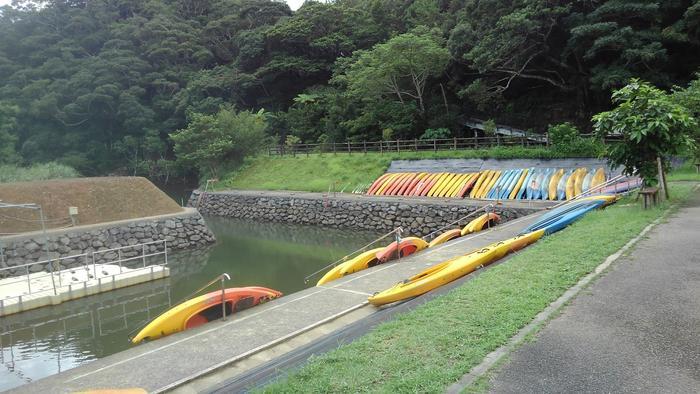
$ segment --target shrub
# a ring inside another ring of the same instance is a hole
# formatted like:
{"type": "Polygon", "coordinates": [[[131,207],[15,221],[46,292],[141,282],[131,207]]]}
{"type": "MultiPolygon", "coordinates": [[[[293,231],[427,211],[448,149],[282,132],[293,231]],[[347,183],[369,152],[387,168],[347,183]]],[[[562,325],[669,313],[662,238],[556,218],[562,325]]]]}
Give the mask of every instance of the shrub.
{"type": "Polygon", "coordinates": [[[552,149],[560,156],[583,157],[596,157],[600,156],[604,153],[605,149],[604,145],[598,140],[594,138],[583,138],[576,127],[567,122],[556,125],[550,125],[548,128],[548,136],[552,149]]]}
{"type": "Polygon", "coordinates": [[[42,180],[80,177],[80,174],[72,167],[54,162],[37,164],[27,167],[22,167],[11,165],[0,165],[0,183],[4,183],[42,180]]]}
{"type": "Polygon", "coordinates": [[[421,140],[442,139],[450,138],[452,136],[450,130],[446,128],[439,128],[435,129],[426,129],[424,133],[420,137],[421,140]]]}

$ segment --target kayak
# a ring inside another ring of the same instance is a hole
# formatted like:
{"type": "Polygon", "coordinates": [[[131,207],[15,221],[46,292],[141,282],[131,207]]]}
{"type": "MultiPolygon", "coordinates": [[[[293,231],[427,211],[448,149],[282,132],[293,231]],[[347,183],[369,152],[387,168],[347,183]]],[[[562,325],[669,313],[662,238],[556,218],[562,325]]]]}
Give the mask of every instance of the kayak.
{"type": "Polygon", "coordinates": [[[500,216],[495,213],[491,212],[482,215],[474,219],[464,226],[461,232],[461,236],[477,232],[482,231],[487,224],[491,227],[500,221],[500,216]]]}
{"type": "MultiPolygon", "coordinates": [[[[188,329],[193,328],[222,317],[222,291],[218,290],[191,299],[175,306],[159,316],[143,328],[136,336],[131,339],[132,343],[136,344],[146,340],[152,340],[188,329]]],[[[246,309],[279,297],[283,294],[278,291],[262,287],[243,287],[239,288],[228,288],[224,290],[225,309],[227,315],[246,309]]]]}
{"type": "Polygon", "coordinates": [[[369,250],[362,253],[353,258],[338,265],[330,270],[317,282],[317,286],[319,286],[347,275],[370,267],[376,264],[378,261],[376,254],[385,248],[383,247],[369,250]]]}
{"type": "Polygon", "coordinates": [[[528,169],[524,169],[521,174],[517,182],[514,186],[509,196],[509,199],[516,199],[519,194],[523,184],[527,178],[528,174],[531,171],[528,169]]]}
{"type": "Polygon", "coordinates": [[[528,172],[527,176],[526,177],[521,185],[520,189],[516,195],[515,199],[521,199],[526,198],[530,182],[536,171],[533,167],[528,172]]]}
{"type": "Polygon", "coordinates": [[[548,198],[551,200],[557,200],[558,195],[557,194],[557,188],[560,181],[564,174],[564,170],[562,169],[558,169],[554,174],[551,179],[549,183],[548,190],[548,198]]]}
{"type": "Polygon", "coordinates": [[[430,242],[427,247],[433,247],[441,244],[453,239],[457,238],[461,236],[461,229],[452,229],[454,230],[449,230],[441,234],[430,242]]]}
{"type": "Polygon", "coordinates": [[[464,276],[503,257],[509,253],[519,250],[541,238],[545,231],[541,230],[495,243],[465,255],[454,258],[438,264],[425,270],[418,274],[398,283],[392,287],[369,297],[368,301],[373,305],[378,306],[418,296],[464,276]]]}
{"type": "Polygon", "coordinates": [[[566,185],[568,184],[568,180],[573,173],[573,170],[567,170],[561,178],[557,186],[557,196],[558,200],[565,200],[566,198],[566,185]]]}
{"type": "Polygon", "coordinates": [[[550,211],[544,214],[535,222],[522,231],[523,234],[542,229],[551,224],[557,221],[569,213],[582,207],[593,205],[600,207],[606,206],[616,201],[617,196],[613,195],[597,195],[579,199],[565,204],[550,211]]]}
{"type": "Polygon", "coordinates": [[[376,257],[381,264],[399,257],[405,257],[416,252],[424,249],[428,247],[428,243],[422,239],[417,237],[407,237],[402,239],[399,244],[395,241],[383,248],[378,252],[376,253],[376,257]]]}

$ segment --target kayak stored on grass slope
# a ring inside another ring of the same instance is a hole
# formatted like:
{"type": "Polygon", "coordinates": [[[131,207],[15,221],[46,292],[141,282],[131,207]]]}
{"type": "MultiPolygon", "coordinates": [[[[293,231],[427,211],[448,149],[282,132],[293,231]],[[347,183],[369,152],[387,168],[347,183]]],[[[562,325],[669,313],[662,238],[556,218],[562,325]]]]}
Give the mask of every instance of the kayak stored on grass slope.
{"type": "Polygon", "coordinates": [[[545,231],[541,230],[523,236],[519,236],[503,241],[498,242],[463,256],[457,257],[431,267],[418,274],[403,281],[388,289],[370,296],[368,300],[371,304],[378,306],[418,296],[455,280],[495,261],[512,252],[520,249],[536,241],[543,235],[545,231]]]}

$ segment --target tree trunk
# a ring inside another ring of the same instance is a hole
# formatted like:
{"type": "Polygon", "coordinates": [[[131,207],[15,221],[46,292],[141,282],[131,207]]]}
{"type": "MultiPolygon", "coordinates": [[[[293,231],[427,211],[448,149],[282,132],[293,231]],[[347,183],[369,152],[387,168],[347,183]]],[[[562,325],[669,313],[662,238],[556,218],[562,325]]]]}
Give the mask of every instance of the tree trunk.
{"type": "Polygon", "coordinates": [[[669,197],[669,194],[664,171],[661,157],[657,157],[658,174],[659,178],[659,185],[661,189],[663,195],[668,201],[669,197]]]}

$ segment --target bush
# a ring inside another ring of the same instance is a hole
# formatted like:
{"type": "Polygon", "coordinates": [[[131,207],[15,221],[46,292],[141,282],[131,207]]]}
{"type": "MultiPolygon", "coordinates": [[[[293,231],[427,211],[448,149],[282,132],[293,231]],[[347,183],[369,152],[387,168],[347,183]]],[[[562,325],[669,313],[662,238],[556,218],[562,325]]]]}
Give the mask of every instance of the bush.
{"type": "Polygon", "coordinates": [[[576,127],[567,122],[556,125],[550,125],[548,128],[548,137],[553,150],[560,156],[585,157],[600,157],[605,151],[605,147],[600,141],[594,138],[583,138],[576,127]]]}
{"type": "Polygon", "coordinates": [[[439,128],[435,129],[426,129],[424,133],[420,137],[421,140],[442,139],[450,138],[452,135],[450,130],[446,128],[439,128]]]}
{"type": "Polygon", "coordinates": [[[0,183],[5,183],[27,181],[31,181],[66,178],[73,178],[80,177],[80,174],[73,168],[65,165],[53,162],[37,164],[27,167],[22,167],[11,165],[0,165],[0,183]]]}

